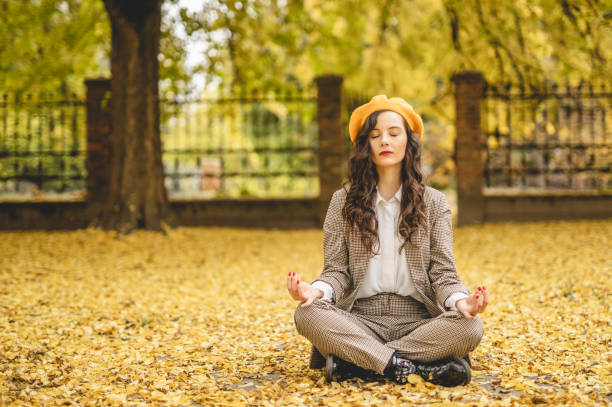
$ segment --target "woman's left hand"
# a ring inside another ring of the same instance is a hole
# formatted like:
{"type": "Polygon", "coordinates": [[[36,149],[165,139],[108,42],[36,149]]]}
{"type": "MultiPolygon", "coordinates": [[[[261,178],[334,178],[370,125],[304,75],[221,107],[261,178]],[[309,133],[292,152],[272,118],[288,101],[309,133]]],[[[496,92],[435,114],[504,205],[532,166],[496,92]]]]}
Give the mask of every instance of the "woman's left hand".
{"type": "Polygon", "coordinates": [[[476,314],[484,312],[485,309],[488,304],[488,295],[485,286],[479,286],[477,293],[471,295],[467,297],[457,301],[455,305],[458,311],[462,313],[467,319],[476,320],[476,314]]]}

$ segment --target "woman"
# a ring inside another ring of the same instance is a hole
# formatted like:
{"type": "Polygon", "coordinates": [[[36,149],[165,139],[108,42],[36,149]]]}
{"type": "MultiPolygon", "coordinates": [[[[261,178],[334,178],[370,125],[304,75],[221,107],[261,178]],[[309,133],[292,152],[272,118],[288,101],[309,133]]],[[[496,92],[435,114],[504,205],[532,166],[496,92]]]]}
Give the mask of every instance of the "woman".
{"type": "Polygon", "coordinates": [[[290,296],[301,302],[294,314],[297,331],[312,343],[311,367],[320,366],[321,355],[326,358],[327,367],[326,378],[330,381],[335,369],[357,367],[382,374],[399,383],[406,383],[409,374],[418,374],[426,380],[445,386],[468,384],[471,378],[469,353],[477,347],[483,334],[483,326],[477,314],[484,311],[488,303],[486,287],[479,287],[473,294],[460,282],[454,264],[450,207],[443,193],[422,183],[421,158],[422,119],[404,99],[378,95],[352,112],[349,123],[349,131],[353,146],[349,164],[349,180],[333,194],[324,223],[324,267],[321,276],[311,284],[301,281],[296,273],[289,273],[287,285],[290,296]]]}

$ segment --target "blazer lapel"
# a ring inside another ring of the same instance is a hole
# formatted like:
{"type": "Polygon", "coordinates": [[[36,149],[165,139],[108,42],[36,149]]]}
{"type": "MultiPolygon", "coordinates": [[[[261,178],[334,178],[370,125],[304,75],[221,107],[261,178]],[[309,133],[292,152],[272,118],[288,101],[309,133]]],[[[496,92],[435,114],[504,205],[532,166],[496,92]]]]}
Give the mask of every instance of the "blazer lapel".
{"type": "Polygon", "coordinates": [[[355,293],[363,281],[365,276],[371,255],[362,243],[360,238],[360,234],[355,229],[351,231],[350,238],[350,248],[351,252],[349,258],[349,266],[351,270],[355,289],[355,293]]]}
{"type": "Polygon", "coordinates": [[[427,307],[431,311],[432,308],[437,310],[439,308],[431,298],[433,294],[426,271],[428,266],[423,259],[422,247],[423,247],[425,237],[423,229],[419,226],[418,231],[413,236],[414,245],[409,242],[405,247],[405,256],[408,268],[410,273],[416,290],[420,296],[422,301],[427,307]]]}

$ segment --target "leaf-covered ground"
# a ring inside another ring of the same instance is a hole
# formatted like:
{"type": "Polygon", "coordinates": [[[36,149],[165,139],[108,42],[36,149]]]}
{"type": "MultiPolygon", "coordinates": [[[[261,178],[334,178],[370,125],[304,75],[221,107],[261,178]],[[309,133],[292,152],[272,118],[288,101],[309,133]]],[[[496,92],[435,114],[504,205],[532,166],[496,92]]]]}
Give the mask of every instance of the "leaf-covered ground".
{"type": "Polygon", "coordinates": [[[224,228],[180,228],[169,232],[168,238],[152,232],[138,232],[118,238],[112,233],[94,229],[64,232],[0,232],[0,404],[79,405],[131,405],[160,404],[189,406],[206,405],[342,405],[458,403],[477,405],[605,405],[611,403],[612,335],[611,321],[612,220],[497,224],[455,228],[455,258],[461,279],[473,290],[477,284],[486,285],[492,301],[482,319],[486,328],[481,344],[473,354],[473,382],[466,387],[442,388],[415,379],[406,385],[356,379],[326,385],[322,372],[308,369],[309,342],[294,330],[293,312],[297,304],[288,295],[285,282],[288,271],[296,271],[308,282],[317,277],[322,267],[322,232],[318,230],[298,231],[274,231],[224,228]]]}

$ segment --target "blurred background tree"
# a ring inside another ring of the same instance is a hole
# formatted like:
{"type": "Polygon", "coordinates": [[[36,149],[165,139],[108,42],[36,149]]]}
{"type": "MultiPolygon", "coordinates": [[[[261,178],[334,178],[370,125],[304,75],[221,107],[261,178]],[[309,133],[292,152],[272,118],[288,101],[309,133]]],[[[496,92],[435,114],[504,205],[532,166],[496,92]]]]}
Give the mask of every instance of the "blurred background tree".
{"type": "Polygon", "coordinates": [[[295,80],[308,84],[316,75],[326,72],[335,72],[345,76],[345,86],[348,90],[372,94],[383,92],[402,95],[413,100],[421,108],[435,108],[450,92],[450,76],[460,69],[479,69],[490,82],[507,81],[537,85],[547,80],[576,79],[607,79],[612,73],[610,58],[612,51],[612,3],[595,1],[471,0],[467,1],[445,0],[408,2],[396,0],[382,2],[348,0],[331,2],[319,0],[291,1],[257,1],[247,2],[220,0],[206,3],[201,12],[194,13],[183,7],[180,14],[188,34],[202,33],[208,46],[206,68],[210,81],[270,84],[295,80]]]}
{"type": "MultiPolygon", "coordinates": [[[[110,25],[102,0],[43,0],[9,1],[0,1],[0,87],[0,92],[30,93],[71,91],[82,95],[84,79],[97,76],[110,77],[110,61],[111,39],[110,25]]],[[[178,91],[188,89],[190,85],[189,80],[193,72],[186,69],[184,64],[185,52],[185,39],[176,36],[172,28],[177,22],[170,17],[162,20],[160,50],[160,77],[164,79],[163,86],[165,90],[178,91]]],[[[166,0],[166,6],[172,7],[177,1],[166,0]]]]}
{"type": "Polygon", "coordinates": [[[4,92],[58,91],[63,88],[74,89],[81,88],[83,77],[109,72],[108,48],[110,44],[108,24],[103,4],[100,0],[67,1],[42,0],[38,1],[1,1],[0,27],[0,89],[4,92]]]}
{"type": "MultiPolygon", "coordinates": [[[[260,0],[243,1],[227,0],[206,1],[197,12],[184,0],[166,0],[164,4],[160,57],[160,77],[167,82],[166,89],[185,90],[194,72],[204,72],[208,83],[226,84],[247,83],[254,87],[298,81],[304,85],[321,73],[334,72],[344,76],[346,90],[369,94],[383,92],[402,95],[424,109],[449,115],[440,103],[450,95],[450,75],[461,69],[480,69],[491,82],[508,81],[537,85],[547,80],[574,79],[608,79],[612,73],[610,58],[612,51],[612,5],[611,1],[543,0],[446,0],[386,1],[260,0]],[[191,39],[204,42],[205,55],[200,65],[187,70],[184,63],[191,39]],[[177,25],[185,35],[177,36],[177,25]]],[[[11,1],[0,1],[0,88],[6,91],[40,89],[55,90],[61,86],[79,86],[85,77],[110,74],[110,28],[102,0],[47,0],[11,1]]]]}
{"type": "Polygon", "coordinates": [[[548,81],[576,81],[580,78],[592,81],[608,81],[612,73],[612,3],[599,1],[505,0],[418,0],[411,2],[396,0],[375,1],[369,0],[325,1],[321,0],[287,1],[239,1],[220,0],[206,3],[201,11],[193,12],[182,6],[180,15],[188,35],[200,38],[208,45],[204,67],[208,82],[226,84],[247,83],[270,87],[289,82],[310,83],[316,75],[331,72],[343,75],[345,92],[371,96],[382,93],[405,97],[426,119],[425,162],[431,166],[429,182],[436,187],[452,187],[454,165],[452,160],[454,104],[450,79],[453,73],[465,69],[478,69],[491,83],[509,82],[540,88],[548,81]]]}

